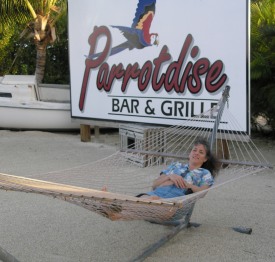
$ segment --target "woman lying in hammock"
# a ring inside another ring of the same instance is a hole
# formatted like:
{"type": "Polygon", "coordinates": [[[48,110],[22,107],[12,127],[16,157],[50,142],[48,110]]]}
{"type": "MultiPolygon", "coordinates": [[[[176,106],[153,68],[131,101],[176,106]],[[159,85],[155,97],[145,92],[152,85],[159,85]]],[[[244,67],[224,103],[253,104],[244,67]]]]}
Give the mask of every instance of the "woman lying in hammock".
{"type": "Polygon", "coordinates": [[[152,191],[138,195],[137,197],[144,197],[152,199],[169,198],[177,197],[182,196],[195,192],[201,191],[206,189],[213,185],[215,177],[217,173],[217,162],[216,158],[212,154],[208,143],[204,140],[197,140],[194,145],[189,155],[189,161],[186,165],[179,162],[173,162],[168,168],[164,170],[160,173],[160,177],[155,180],[152,187],[152,191]]]}
{"type": "MultiPolygon", "coordinates": [[[[195,192],[201,191],[206,189],[213,185],[214,181],[214,178],[217,174],[218,169],[217,165],[217,161],[210,151],[209,144],[204,140],[197,140],[194,144],[189,156],[189,161],[186,165],[179,162],[174,162],[161,172],[159,177],[153,182],[152,191],[136,195],[139,197],[155,200],[163,198],[171,198],[183,196],[195,192]]],[[[133,214],[130,210],[117,206],[101,211],[107,217],[112,220],[124,220],[128,218],[136,217],[136,213],[133,214]]],[[[177,208],[171,208],[168,213],[163,213],[159,216],[156,221],[166,221],[177,215],[177,208]]]]}

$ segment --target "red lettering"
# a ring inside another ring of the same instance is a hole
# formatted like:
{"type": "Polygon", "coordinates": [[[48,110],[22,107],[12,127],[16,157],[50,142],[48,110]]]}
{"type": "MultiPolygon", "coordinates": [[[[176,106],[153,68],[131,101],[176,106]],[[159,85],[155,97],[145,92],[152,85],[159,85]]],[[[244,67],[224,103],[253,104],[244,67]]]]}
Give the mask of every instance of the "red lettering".
{"type": "Polygon", "coordinates": [[[178,93],[184,93],[186,86],[192,94],[196,94],[202,90],[203,77],[205,77],[205,87],[208,92],[213,93],[223,86],[227,79],[227,75],[222,73],[224,70],[224,65],[222,61],[218,60],[211,65],[210,61],[206,58],[201,58],[196,60],[200,50],[197,46],[192,46],[194,40],[190,33],[185,40],[178,58],[178,60],[171,62],[168,66],[166,72],[162,72],[162,68],[172,59],[167,46],[163,46],[158,57],[152,61],[146,61],[140,69],[139,63],[128,64],[125,70],[121,62],[117,65],[112,65],[111,70],[109,65],[105,61],[111,49],[111,34],[107,27],[103,26],[101,27],[95,27],[93,32],[89,38],[90,50],[89,55],[85,62],[86,66],[82,86],[79,103],[80,110],[83,110],[87,88],[87,84],[90,76],[90,70],[99,67],[97,78],[97,86],[98,90],[102,90],[110,92],[114,83],[115,79],[122,79],[121,91],[125,92],[130,80],[138,79],[137,84],[138,89],[142,92],[147,88],[151,79],[151,84],[152,88],[155,92],[159,91],[163,86],[167,92],[174,91],[178,93]],[[103,52],[96,54],[95,51],[98,38],[104,36],[107,40],[103,52]],[[188,56],[192,58],[195,61],[188,61],[188,56]]]}
{"type": "Polygon", "coordinates": [[[147,61],[142,68],[140,72],[140,74],[138,82],[138,87],[140,91],[144,91],[148,85],[149,82],[151,78],[152,70],[152,63],[149,61],[147,61]]]}
{"type": "Polygon", "coordinates": [[[103,88],[105,88],[105,83],[107,82],[109,71],[109,65],[106,63],[104,63],[100,68],[97,75],[97,87],[100,91],[103,88]]]}
{"type": "MultiPolygon", "coordinates": [[[[186,39],[183,45],[181,52],[177,61],[170,64],[167,70],[165,80],[165,89],[168,93],[169,92],[173,89],[177,92],[184,91],[185,81],[186,83],[186,78],[181,79],[181,82],[180,87],[178,82],[180,77],[180,73],[185,59],[186,59],[188,51],[193,40],[191,35],[189,34],[186,38],[186,39]]],[[[187,67],[185,70],[186,72],[186,69],[189,71],[187,67]]],[[[186,74],[184,71],[184,75],[186,75],[186,74]]]]}
{"type": "Polygon", "coordinates": [[[106,92],[109,92],[112,86],[114,79],[120,79],[124,74],[125,70],[123,70],[123,67],[121,63],[118,65],[113,65],[109,74],[109,65],[106,63],[104,63],[100,68],[98,73],[97,80],[97,86],[100,91],[103,87],[106,92]]]}
{"type": "Polygon", "coordinates": [[[158,82],[158,77],[161,67],[163,64],[171,59],[171,55],[167,52],[168,50],[167,46],[163,46],[158,58],[154,59],[153,63],[154,63],[155,66],[152,77],[152,87],[154,91],[158,91],[163,86],[165,79],[165,74],[163,73],[158,82]]]}
{"type": "Polygon", "coordinates": [[[135,65],[127,65],[127,67],[125,71],[125,73],[122,84],[121,88],[122,92],[125,92],[127,86],[130,79],[130,78],[133,79],[139,78],[138,77],[140,73],[140,71],[138,63],[133,64],[135,65]]]}
{"type": "Polygon", "coordinates": [[[94,31],[90,36],[88,41],[90,45],[90,49],[89,56],[85,61],[86,66],[83,78],[82,86],[80,95],[79,104],[79,108],[82,112],[84,108],[84,104],[86,96],[88,80],[89,80],[90,70],[93,68],[97,68],[106,59],[107,55],[109,52],[111,44],[111,35],[109,29],[105,26],[98,27],[94,26],[94,31]],[[96,45],[97,43],[97,39],[102,36],[105,36],[107,39],[106,44],[103,51],[99,56],[94,59],[93,60],[93,56],[95,53],[96,45]]]}
{"type": "Polygon", "coordinates": [[[212,93],[216,91],[223,86],[227,79],[227,75],[225,74],[221,74],[224,68],[223,66],[223,62],[219,60],[217,60],[217,61],[213,63],[209,70],[205,80],[205,87],[208,92],[212,93]]]}
{"type": "Polygon", "coordinates": [[[204,58],[201,58],[194,64],[192,72],[192,75],[189,76],[187,85],[189,90],[192,94],[196,94],[201,90],[202,86],[201,76],[205,74],[207,72],[210,63],[208,59],[204,58]]]}

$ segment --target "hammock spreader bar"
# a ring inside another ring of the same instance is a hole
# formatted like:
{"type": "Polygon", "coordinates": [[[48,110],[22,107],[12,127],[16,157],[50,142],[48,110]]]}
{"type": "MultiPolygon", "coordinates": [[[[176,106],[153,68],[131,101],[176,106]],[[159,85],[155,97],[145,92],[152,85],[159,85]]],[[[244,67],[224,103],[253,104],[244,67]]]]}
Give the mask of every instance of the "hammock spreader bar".
{"type": "MultiPolygon", "coordinates": [[[[150,151],[131,149],[122,149],[119,151],[126,153],[134,153],[144,155],[158,156],[162,157],[166,157],[176,159],[188,159],[189,155],[188,154],[184,154],[180,155],[167,153],[161,152],[150,151]]],[[[223,159],[219,159],[218,162],[224,164],[231,164],[238,165],[249,166],[262,167],[273,168],[273,166],[271,164],[265,163],[249,162],[245,161],[240,161],[223,159]]]]}

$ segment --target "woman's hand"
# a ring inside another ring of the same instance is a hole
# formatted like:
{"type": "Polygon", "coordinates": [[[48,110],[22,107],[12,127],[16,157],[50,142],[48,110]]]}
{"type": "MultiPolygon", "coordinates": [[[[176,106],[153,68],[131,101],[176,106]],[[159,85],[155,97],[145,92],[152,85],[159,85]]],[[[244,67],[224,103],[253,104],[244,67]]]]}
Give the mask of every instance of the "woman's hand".
{"type": "Polygon", "coordinates": [[[193,192],[197,192],[202,191],[209,188],[209,185],[205,185],[201,186],[200,187],[192,184],[190,184],[185,181],[184,181],[186,188],[188,188],[192,189],[193,192]]]}
{"type": "Polygon", "coordinates": [[[184,189],[182,188],[187,188],[187,187],[186,183],[187,184],[181,176],[175,174],[171,174],[167,177],[169,177],[169,181],[170,179],[176,187],[180,188],[184,189]]]}
{"type": "Polygon", "coordinates": [[[184,189],[185,187],[186,189],[188,188],[192,189],[193,192],[196,192],[204,190],[210,187],[208,186],[210,185],[197,186],[189,183],[184,180],[181,176],[174,174],[167,175],[163,174],[161,176],[154,181],[153,186],[152,185],[153,190],[157,187],[161,186],[165,186],[174,184],[176,187],[184,189]]]}

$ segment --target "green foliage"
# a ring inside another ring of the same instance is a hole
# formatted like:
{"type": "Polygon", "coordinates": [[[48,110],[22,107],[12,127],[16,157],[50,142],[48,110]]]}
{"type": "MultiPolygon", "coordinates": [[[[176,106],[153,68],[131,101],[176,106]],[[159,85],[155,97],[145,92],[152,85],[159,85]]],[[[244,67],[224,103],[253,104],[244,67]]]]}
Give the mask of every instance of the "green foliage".
{"type": "MultiPolygon", "coordinates": [[[[13,74],[23,74],[33,75],[36,70],[36,55],[37,57],[36,47],[32,38],[19,38],[26,25],[26,20],[19,17],[17,20],[13,20],[7,24],[1,22],[0,31],[0,75],[13,74]]],[[[68,84],[70,80],[69,73],[68,50],[67,21],[67,14],[63,12],[63,16],[59,16],[57,12],[53,12],[51,23],[58,19],[58,23],[56,25],[57,41],[47,46],[46,66],[44,80],[45,83],[49,83],[68,84]]],[[[26,1],[14,0],[13,0],[13,5],[4,6],[7,8],[21,4],[26,1]]],[[[39,9],[38,2],[42,1],[32,0],[33,8],[39,9]]],[[[63,6],[67,2],[63,0],[56,1],[59,6],[63,6]]],[[[0,14],[3,13],[3,4],[3,0],[0,4],[0,14]]],[[[29,22],[32,18],[28,9],[28,20],[29,22]]],[[[43,1],[45,3],[52,3],[52,1],[43,1]]],[[[46,8],[46,4],[44,12],[47,12],[46,8]]],[[[10,12],[14,11],[11,7],[10,12]]],[[[15,13],[15,17],[17,17],[17,13],[15,13]]],[[[7,3],[11,0],[8,0],[7,3]]],[[[0,23],[2,18],[1,16],[0,23]]]]}
{"type": "Polygon", "coordinates": [[[69,57],[68,43],[67,20],[67,16],[63,16],[59,21],[57,25],[57,30],[58,38],[56,42],[52,45],[48,46],[47,51],[47,57],[45,74],[44,79],[44,83],[66,84],[70,84],[69,57]]]}
{"type": "Polygon", "coordinates": [[[26,0],[1,0],[0,3],[0,32],[1,32],[5,31],[7,27],[11,27],[13,28],[16,24],[20,24],[25,23],[30,20],[30,13],[29,13],[26,0]]]}
{"type": "Polygon", "coordinates": [[[15,27],[8,30],[1,34],[3,36],[3,40],[6,44],[0,46],[0,57],[1,61],[0,66],[0,75],[13,74],[33,74],[35,67],[35,62],[36,52],[34,44],[30,41],[27,40],[23,41],[19,41],[20,29],[15,27]]]}
{"type": "Polygon", "coordinates": [[[9,30],[6,30],[0,34],[0,75],[13,74],[33,74],[35,67],[35,59],[36,53],[34,45],[29,41],[19,41],[20,28],[19,26],[9,27],[9,30]]]}
{"type": "Polygon", "coordinates": [[[11,50],[10,45],[11,39],[14,33],[14,31],[12,30],[9,31],[4,33],[0,33],[0,61],[2,61],[0,64],[0,76],[6,74],[7,70],[8,71],[5,65],[6,65],[8,61],[9,64],[9,59],[7,59],[7,55],[10,54],[11,50]],[[5,64],[4,62],[5,60],[5,64]]]}
{"type": "MultiPolygon", "coordinates": [[[[24,66],[25,65],[21,60],[24,56],[24,52],[31,46],[35,47],[37,53],[36,57],[36,66],[34,71],[27,74],[35,74],[38,83],[42,82],[45,75],[46,53],[47,47],[56,41],[56,25],[58,20],[67,13],[67,0],[0,0],[0,33],[3,38],[10,34],[10,28],[15,31],[13,35],[17,35],[19,40],[19,33],[18,35],[16,25],[24,25],[24,27],[20,33],[20,38],[24,37],[25,41],[18,40],[19,44],[17,46],[18,50],[16,52],[10,52],[10,54],[14,59],[11,65],[10,73],[19,72],[24,73],[28,67],[24,66]],[[18,65],[14,63],[21,63],[18,65]]],[[[2,68],[2,74],[6,72],[7,68],[2,68]]],[[[6,53],[4,45],[1,48],[5,54],[6,53]]],[[[29,53],[30,58],[31,53],[29,53]]]]}
{"type": "Polygon", "coordinates": [[[255,117],[261,115],[266,117],[273,130],[274,135],[275,133],[275,0],[261,0],[255,1],[251,4],[251,108],[252,116],[255,117]]]}

